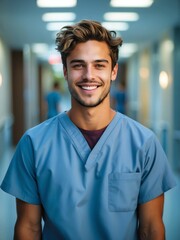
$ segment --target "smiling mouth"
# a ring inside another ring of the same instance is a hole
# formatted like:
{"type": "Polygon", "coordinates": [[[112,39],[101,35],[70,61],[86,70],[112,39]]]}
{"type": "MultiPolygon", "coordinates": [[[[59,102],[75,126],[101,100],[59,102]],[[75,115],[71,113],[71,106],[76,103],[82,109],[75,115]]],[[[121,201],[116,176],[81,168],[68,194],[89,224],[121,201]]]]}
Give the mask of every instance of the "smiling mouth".
{"type": "Polygon", "coordinates": [[[79,82],[78,87],[84,90],[89,91],[95,90],[101,86],[101,84],[99,83],[95,83],[91,82],[93,83],[80,83],[79,82]]]}
{"type": "Polygon", "coordinates": [[[97,89],[99,86],[80,86],[81,89],[89,91],[97,89]]]}

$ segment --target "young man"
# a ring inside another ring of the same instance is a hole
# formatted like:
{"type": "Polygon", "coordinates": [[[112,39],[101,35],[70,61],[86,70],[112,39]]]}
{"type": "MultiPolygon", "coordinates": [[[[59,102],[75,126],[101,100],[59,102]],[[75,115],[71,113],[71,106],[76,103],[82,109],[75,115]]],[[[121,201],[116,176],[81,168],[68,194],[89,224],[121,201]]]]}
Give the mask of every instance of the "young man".
{"type": "Polygon", "coordinates": [[[21,240],[34,239],[48,239],[58,240],[63,239],[76,240],[129,240],[144,239],[161,240],[165,238],[165,232],[162,217],[163,211],[164,193],[175,185],[166,157],[157,139],[151,131],[121,113],[117,113],[110,108],[110,98],[109,94],[112,81],[116,80],[118,53],[118,47],[122,44],[122,40],[101,26],[98,22],[83,20],[75,25],[63,28],[56,37],[57,48],[61,54],[64,67],[64,75],[67,81],[71,97],[72,106],[69,111],[62,113],[27,131],[20,141],[6,176],[1,186],[3,190],[17,197],[17,220],[15,228],[15,239],[21,240]],[[41,231],[41,221],[42,217],[45,222],[41,231]]]}

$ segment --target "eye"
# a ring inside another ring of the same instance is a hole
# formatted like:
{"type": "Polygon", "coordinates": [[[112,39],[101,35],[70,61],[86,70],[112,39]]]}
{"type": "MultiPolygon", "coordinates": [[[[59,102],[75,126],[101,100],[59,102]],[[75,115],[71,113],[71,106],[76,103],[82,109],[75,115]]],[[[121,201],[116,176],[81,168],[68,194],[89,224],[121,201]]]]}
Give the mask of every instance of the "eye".
{"type": "Polygon", "coordinates": [[[72,65],[73,70],[74,69],[77,69],[78,70],[83,68],[85,66],[81,63],[79,63],[72,65]]]}
{"type": "Polygon", "coordinates": [[[97,63],[99,64],[96,64],[96,68],[98,69],[102,69],[105,68],[105,65],[101,64],[97,63]]]}

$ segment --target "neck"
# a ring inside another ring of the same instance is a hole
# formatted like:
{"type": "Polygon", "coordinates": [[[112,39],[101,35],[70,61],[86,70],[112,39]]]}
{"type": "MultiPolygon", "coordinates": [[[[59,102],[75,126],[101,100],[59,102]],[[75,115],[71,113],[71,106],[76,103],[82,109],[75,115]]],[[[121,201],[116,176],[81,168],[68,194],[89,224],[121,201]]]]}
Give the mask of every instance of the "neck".
{"type": "Polygon", "coordinates": [[[81,106],[77,103],[72,103],[72,107],[68,113],[68,115],[72,121],[77,127],[88,130],[96,130],[101,129],[105,127],[111,122],[115,115],[115,111],[110,108],[110,103],[106,104],[101,104],[95,107],[85,107],[81,106]]]}

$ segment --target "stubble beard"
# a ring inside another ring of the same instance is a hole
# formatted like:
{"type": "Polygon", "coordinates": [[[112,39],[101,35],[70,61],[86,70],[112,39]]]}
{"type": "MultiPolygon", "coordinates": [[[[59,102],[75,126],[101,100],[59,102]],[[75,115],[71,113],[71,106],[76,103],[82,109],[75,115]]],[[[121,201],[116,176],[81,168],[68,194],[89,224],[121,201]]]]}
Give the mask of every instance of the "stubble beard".
{"type": "Polygon", "coordinates": [[[110,92],[111,87],[111,83],[109,87],[107,90],[96,102],[92,103],[88,103],[81,98],[78,94],[78,93],[68,86],[71,96],[74,100],[82,106],[85,107],[92,108],[96,107],[102,103],[108,96],[110,92]]]}

